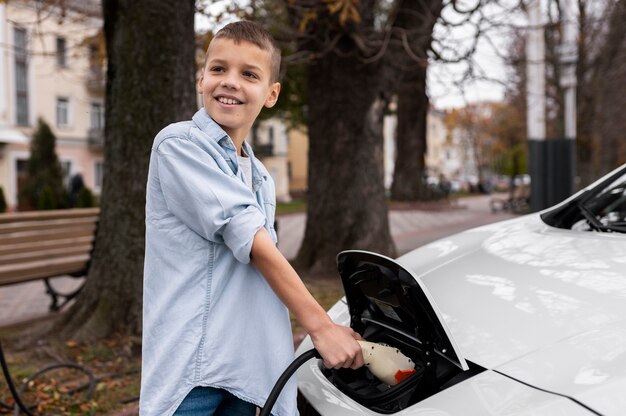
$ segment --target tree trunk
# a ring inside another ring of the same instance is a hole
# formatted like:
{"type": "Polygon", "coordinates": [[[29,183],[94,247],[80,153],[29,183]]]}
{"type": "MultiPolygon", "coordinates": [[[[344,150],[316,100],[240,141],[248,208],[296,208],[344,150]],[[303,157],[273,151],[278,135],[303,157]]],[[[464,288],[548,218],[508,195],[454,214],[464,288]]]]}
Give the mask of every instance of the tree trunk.
{"type": "Polygon", "coordinates": [[[108,61],[107,77],[104,180],[101,198],[101,215],[91,264],[84,289],[73,306],[57,323],[55,330],[65,338],[84,340],[94,339],[117,332],[135,335],[141,334],[142,297],[145,221],[145,188],[151,145],[154,137],[159,130],[169,123],[191,117],[195,109],[194,26],[194,0],[168,0],[103,0],[103,9],[108,61]]]}
{"type": "MultiPolygon", "coordinates": [[[[387,102],[381,91],[383,79],[380,75],[381,65],[377,63],[364,65],[354,56],[340,56],[334,53],[329,53],[310,65],[308,70],[309,152],[307,221],[304,240],[296,261],[297,265],[316,275],[336,273],[335,257],[340,251],[348,249],[370,250],[390,256],[396,253],[390,234],[387,207],[384,194],[383,161],[383,117],[387,102]]],[[[356,50],[350,37],[344,35],[336,46],[342,50],[356,50]]]]}
{"type": "Polygon", "coordinates": [[[404,78],[398,93],[396,145],[396,158],[391,189],[391,199],[401,201],[413,201],[429,199],[425,181],[425,156],[427,149],[426,135],[427,131],[427,119],[429,100],[426,91],[426,67],[425,66],[405,74],[404,78]]]}
{"type": "Polygon", "coordinates": [[[396,53],[404,63],[405,68],[401,77],[402,81],[398,85],[398,99],[396,143],[396,158],[391,193],[391,199],[402,201],[414,201],[427,199],[429,195],[425,184],[425,156],[427,149],[427,117],[429,106],[429,99],[426,92],[426,80],[428,60],[427,53],[431,45],[433,27],[441,12],[443,0],[404,0],[395,25],[405,31],[412,57],[406,49],[407,45],[403,43],[396,53]],[[418,63],[414,58],[419,58],[418,63]]]}
{"type": "Polygon", "coordinates": [[[598,175],[604,174],[617,167],[626,161],[626,147],[623,133],[626,128],[626,122],[623,116],[623,110],[626,104],[626,98],[621,87],[626,79],[626,27],[623,22],[626,17],[626,1],[622,0],[614,3],[610,12],[608,21],[605,27],[607,31],[605,40],[594,66],[594,81],[593,86],[596,94],[594,128],[596,143],[595,149],[599,154],[594,158],[597,162],[598,175]]]}

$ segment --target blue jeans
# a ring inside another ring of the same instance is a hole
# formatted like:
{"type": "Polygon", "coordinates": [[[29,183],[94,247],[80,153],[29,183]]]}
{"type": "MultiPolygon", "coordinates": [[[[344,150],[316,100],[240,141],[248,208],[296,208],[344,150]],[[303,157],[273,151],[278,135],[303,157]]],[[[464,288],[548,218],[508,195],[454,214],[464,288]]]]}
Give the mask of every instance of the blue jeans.
{"type": "Polygon", "coordinates": [[[195,387],[184,399],[174,414],[174,416],[210,416],[214,415],[235,416],[254,416],[256,411],[256,406],[253,404],[240,399],[225,390],[207,387],[195,387]]]}

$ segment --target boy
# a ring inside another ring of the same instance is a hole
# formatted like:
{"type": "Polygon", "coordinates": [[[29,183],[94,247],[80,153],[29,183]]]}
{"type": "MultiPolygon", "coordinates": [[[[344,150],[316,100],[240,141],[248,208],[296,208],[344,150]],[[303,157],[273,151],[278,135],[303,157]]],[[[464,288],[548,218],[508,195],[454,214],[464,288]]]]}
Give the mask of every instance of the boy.
{"type": "MultiPolygon", "coordinates": [[[[250,22],[237,22],[226,26],[216,34],[207,51],[205,66],[198,82],[204,105],[191,120],[170,125],[158,134],[153,144],[147,185],[142,382],[140,409],[141,415],[254,415],[256,406],[262,406],[275,382],[293,358],[293,343],[286,305],[311,336],[327,367],[359,368],[363,363],[357,334],[349,328],[335,325],[307,290],[295,272],[277,249],[274,228],[275,193],[273,182],[244,139],[263,106],[273,107],[281,90],[278,81],[280,53],[271,36],[258,25],[250,22]]],[[[275,404],[273,414],[283,416],[297,415],[295,383],[292,379],[275,404]]]]}

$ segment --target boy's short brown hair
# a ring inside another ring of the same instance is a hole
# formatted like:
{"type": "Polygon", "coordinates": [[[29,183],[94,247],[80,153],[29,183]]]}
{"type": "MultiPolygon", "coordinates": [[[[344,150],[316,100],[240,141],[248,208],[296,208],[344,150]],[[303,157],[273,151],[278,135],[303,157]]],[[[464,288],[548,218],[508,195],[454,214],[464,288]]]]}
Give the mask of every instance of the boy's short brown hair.
{"type": "Polygon", "coordinates": [[[230,23],[225,26],[216,33],[212,40],[223,38],[232,40],[236,43],[243,41],[251,43],[257,46],[261,49],[270,53],[270,82],[278,82],[279,78],[281,61],[281,52],[275,40],[268,31],[264,29],[261,25],[255,22],[242,20],[241,21],[230,23]]]}

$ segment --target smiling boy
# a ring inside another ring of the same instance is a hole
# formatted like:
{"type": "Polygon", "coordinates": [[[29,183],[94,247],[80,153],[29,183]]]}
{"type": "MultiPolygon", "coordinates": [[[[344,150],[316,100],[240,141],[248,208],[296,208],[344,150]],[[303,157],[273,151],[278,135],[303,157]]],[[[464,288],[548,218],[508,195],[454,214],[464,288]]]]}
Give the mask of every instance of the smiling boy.
{"type": "MultiPolygon", "coordinates": [[[[147,187],[142,380],[140,406],[140,415],[255,415],[255,406],[262,406],[276,380],[294,357],[288,308],[309,334],[328,368],[359,368],[363,362],[357,334],[349,328],[335,325],[308,291],[294,270],[277,249],[274,227],[275,193],[272,179],[245,139],[261,109],[275,105],[280,92],[279,73],[280,53],[270,35],[256,23],[236,22],[224,27],[211,42],[198,86],[204,105],[191,120],[166,126],[156,137],[152,149],[147,187]]],[[[273,415],[290,416],[296,414],[296,381],[290,380],[273,409],[273,415]]]]}

